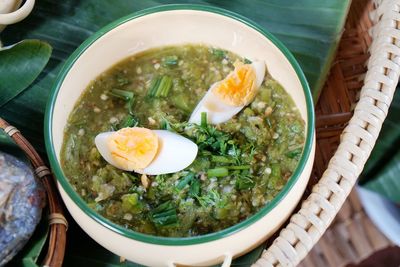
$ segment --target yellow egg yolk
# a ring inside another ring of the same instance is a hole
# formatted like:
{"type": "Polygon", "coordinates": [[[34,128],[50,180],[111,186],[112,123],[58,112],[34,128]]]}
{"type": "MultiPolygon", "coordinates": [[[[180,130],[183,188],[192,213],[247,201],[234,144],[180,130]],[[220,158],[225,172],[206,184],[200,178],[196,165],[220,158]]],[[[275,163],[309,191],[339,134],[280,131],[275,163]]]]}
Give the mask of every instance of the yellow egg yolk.
{"type": "Polygon", "coordinates": [[[142,169],[148,166],[154,159],[157,153],[159,144],[157,135],[149,129],[137,127],[131,128],[123,128],[111,134],[107,140],[107,145],[113,159],[118,166],[122,169],[129,170],[142,169]]]}
{"type": "Polygon", "coordinates": [[[233,106],[244,106],[248,104],[252,101],[255,96],[257,92],[256,83],[256,73],[253,67],[248,64],[244,64],[240,62],[235,62],[235,69],[223,80],[217,83],[213,89],[213,93],[217,96],[226,104],[233,106]]]}

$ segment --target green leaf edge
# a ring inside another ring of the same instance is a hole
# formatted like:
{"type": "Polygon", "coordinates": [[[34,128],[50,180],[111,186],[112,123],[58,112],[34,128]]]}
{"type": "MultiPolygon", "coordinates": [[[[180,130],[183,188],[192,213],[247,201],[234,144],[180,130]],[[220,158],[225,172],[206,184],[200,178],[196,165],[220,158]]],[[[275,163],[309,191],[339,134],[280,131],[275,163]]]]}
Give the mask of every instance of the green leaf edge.
{"type": "Polygon", "coordinates": [[[4,47],[0,50],[0,61],[2,64],[0,67],[0,72],[12,68],[13,62],[3,58],[6,57],[10,58],[10,54],[16,53],[26,58],[27,62],[24,68],[20,70],[19,75],[14,80],[20,80],[22,83],[16,84],[14,88],[2,88],[1,84],[6,84],[8,83],[3,81],[10,78],[6,73],[0,73],[0,89],[5,90],[0,92],[0,107],[4,106],[7,103],[29,87],[37,78],[46,66],[52,54],[52,48],[49,43],[36,39],[27,39],[10,46],[4,47]],[[22,78],[23,76],[27,77],[27,68],[33,74],[27,79],[22,78]],[[18,50],[22,49],[22,51],[18,50]]]}

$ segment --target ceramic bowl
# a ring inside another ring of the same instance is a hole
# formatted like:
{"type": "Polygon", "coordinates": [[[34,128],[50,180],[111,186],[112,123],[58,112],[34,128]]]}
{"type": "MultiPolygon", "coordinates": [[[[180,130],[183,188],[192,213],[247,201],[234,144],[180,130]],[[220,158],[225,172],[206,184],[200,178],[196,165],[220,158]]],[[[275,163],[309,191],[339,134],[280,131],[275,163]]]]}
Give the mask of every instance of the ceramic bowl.
{"type": "Polygon", "coordinates": [[[276,38],[256,24],[241,16],[224,10],[210,7],[193,5],[170,5],[148,9],[117,20],[99,31],[83,43],[70,57],[60,73],[50,98],[46,112],[46,146],[51,165],[57,178],[59,190],[67,208],[80,227],[97,242],[114,253],[127,259],[144,265],[155,266],[171,266],[178,265],[203,266],[223,262],[226,267],[234,257],[244,254],[264,241],[282,225],[300,200],[310,175],[314,156],[314,118],[311,94],[304,75],[298,64],[292,55],[276,38]],[[119,61],[131,55],[150,48],[187,43],[200,43],[222,48],[247,57],[265,61],[270,73],[287,91],[295,101],[306,124],[306,138],[305,147],[299,163],[293,175],[276,198],[251,217],[229,228],[215,233],[189,238],[167,238],[147,235],[128,230],[107,220],[88,207],[70,185],[60,166],[60,153],[63,137],[63,133],[68,117],[76,102],[90,81],[119,61]]]}
{"type": "Polygon", "coordinates": [[[34,6],[35,2],[35,0],[26,0],[24,4],[21,7],[22,1],[23,0],[3,0],[1,1],[0,2],[0,33],[7,25],[11,24],[16,23],[22,20],[28,16],[32,10],[34,6]]]}

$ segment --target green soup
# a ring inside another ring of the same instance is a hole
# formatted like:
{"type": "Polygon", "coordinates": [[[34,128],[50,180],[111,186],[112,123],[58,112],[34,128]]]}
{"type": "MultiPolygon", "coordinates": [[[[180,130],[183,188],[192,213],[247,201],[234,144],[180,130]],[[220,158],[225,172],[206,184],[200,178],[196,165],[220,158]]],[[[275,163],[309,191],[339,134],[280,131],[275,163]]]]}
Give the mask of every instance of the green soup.
{"type": "Polygon", "coordinates": [[[97,212],[108,219],[129,229],[153,235],[180,237],[196,236],[221,230],[248,218],[276,196],[291,176],[298,163],[304,144],[304,122],[292,100],[282,87],[267,74],[254,100],[239,113],[227,122],[216,125],[194,125],[187,122],[192,111],[213,83],[222,80],[233,68],[233,63],[237,61],[248,63],[246,59],[227,51],[201,45],[185,45],[152,49],[132,56],[118,63],[92,81],[79,99],[69,117],[65,131],[61,159],[63,171],[78,194],[97,212]],[[94,143],[95,136],[100,133],[132,126],[170,130],[190,139],[198,145],[199,149],[196,159],[189,167],[176,173],[143,177],[139,174],[120,170],[107,163],[100,155],[94,143]]]}

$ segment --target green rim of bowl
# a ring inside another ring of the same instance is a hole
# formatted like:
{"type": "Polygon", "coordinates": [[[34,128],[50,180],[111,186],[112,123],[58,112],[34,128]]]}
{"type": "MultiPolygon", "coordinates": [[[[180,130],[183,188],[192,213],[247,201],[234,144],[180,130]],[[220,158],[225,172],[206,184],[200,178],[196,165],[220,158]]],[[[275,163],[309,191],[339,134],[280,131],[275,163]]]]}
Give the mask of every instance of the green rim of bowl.
{"type": "Polygon", "coordinates": [[[46,108],[44,129],[46,148],[52,169],[55,174],[58,181],[69,196],[80,209],[87,215],[98,223],[110,230],[129,238],[148,243],[160,245],[175,245],[177,246],[198,244],[224,238],[242,230],[262,218],[274,208],[287,195],[299,178],[304,168],[312,150],[312,145],[314,137],[314,114],[312,96],[304,74],[295,58],[287,48],[277,39],[270,33],[254,22],[238,14],[219,8],[209,6],[188,4],[175,4],[154,7],[142,10],[121,18],[107,25],[94,34],[78,47],[65,63],[58,76],[46,108]],[[291,64],[299,78],[303,88],[306,99],[308,124],[306,140],[302,156],[291,178],[276,197],[259,211],[243,221],[230,227],[220,231],[200,236],[175,238],[154,236],[140,233],[127,229],[108,220],[87,206],[85,202],[74,190],[64,175],[62,170],[56,158],[53,144],[52,125],[54,105],[61,86],[68,72],[78,58],[83,53],[99,38],[116,27],[131,20],[147,15],[155,13],[176,10],[189,10],[209,12],[227,17],[240,22],[264,35],[269,40],[284,54],[291,64]]]}

